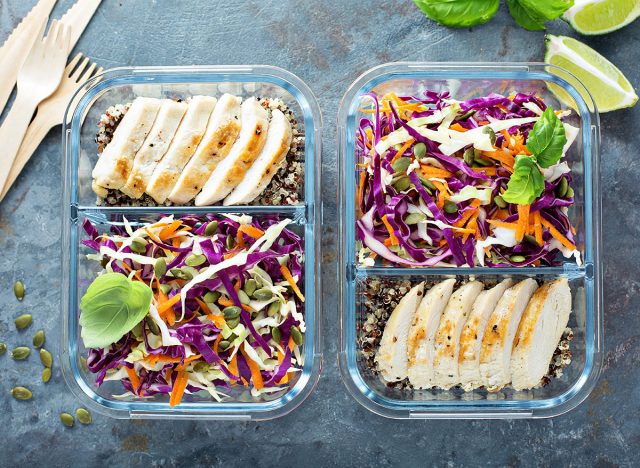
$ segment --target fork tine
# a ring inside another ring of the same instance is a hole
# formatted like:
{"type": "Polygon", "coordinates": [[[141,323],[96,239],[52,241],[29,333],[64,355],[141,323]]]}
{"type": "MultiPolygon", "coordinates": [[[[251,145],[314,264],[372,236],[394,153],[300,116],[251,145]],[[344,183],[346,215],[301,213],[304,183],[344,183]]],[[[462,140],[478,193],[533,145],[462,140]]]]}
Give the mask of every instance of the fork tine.
{"type": "Polygon", "coordinates": [[[89,57],[85,57],[85,58],[70,78],[77,82],[80,78],[82,75],[86,73],[86,68],[90,61],[89,57]]]}
{"type": "Polygon", "coordinates": [[[70,43],[70,38],[71,28],[63,23],[60,23],[61,26],[58,34],[57,43],[59,47],[63,48],[64,51],[68,51],[70,43]]]}
{"type": "Polygon", "coordinates": [[[65,76],[69,77],[70,78],[72,77],[72,73],[76,66],[79,62],[83,55],[82,53],[77,53],[70,61],[65,69],[65,76]]]}
{"type": "Polygon", "coordinates": [[[46,38],[44,40],[45,44],[50,44],[55,42],[59,27],[59,23],[57,20],[53,20],[48,30],[46,38]]]}
{"type": "Polygon", "coordinates": [[[86,69],[78,81],[77,79],[76,81],[81,82],[83,82],[87,80],[92,76],[95,69],[96,69],[97,65],[94,61],[87,70],[86,69]]]}

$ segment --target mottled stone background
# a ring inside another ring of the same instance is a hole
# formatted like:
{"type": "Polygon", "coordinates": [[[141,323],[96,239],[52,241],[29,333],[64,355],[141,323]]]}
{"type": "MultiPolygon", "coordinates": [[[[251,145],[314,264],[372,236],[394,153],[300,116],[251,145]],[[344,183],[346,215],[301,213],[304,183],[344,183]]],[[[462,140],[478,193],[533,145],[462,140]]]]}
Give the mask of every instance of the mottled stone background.
{"type": "MultiPolygon", "coordinates": [[[[604,206],[605,360],[602,379],[588,400],[569,414],[550,420],[520,421],[395,421],[381,418],[362,408],[347,394],[336,365],[338,324],[336,294],[327,293],[324,302],[325,366],[317,391],[298,409],[280,420],[260,423],[113,420],[96,414],[93,426],[65,429],[58,420],[59,412],[77,407],[56,365],[52,380],[46,387],[37,381],[41,366],[35,354],[25,363],[15,363],[7,355],[0,357],[0,443],[0,466],[339,466],[417,465],[606,466],[638,464],[640,396],[637,369],[640,358],[640,327],[638,291],[639,177],[640,117],[638,108],[602,115],[602,181],[604,206]],[[14,385],[27,382],[35,391],[35,399],[30,403],[17,402],[7,394],[14,385]]],[[[270,64],[289,69],[311,85],[320,103],[324,119],[323,188],[325,214],[323,274],[326,292],[336,291],[336,167],[335,120],[340,99],[351,81],[369,68],[388,61],[542,61],[544,50],[543,32],[528,32],[517,27],[503,6],[490,24],[466,30],[449,30],[427,21],[409,0],[365,1],[325,0],[208,1],[204,0],[105,0],[76,48],[106,68],[131,65],[270,64]]],[[[0,340],[13,345],[30,342],[32,332],[41,327],[48,333],[48,348],[58,353],[60,330],[60,130],[51,131],[0,208],[0,340]],[[28,310],[37,320],[29,332],[16,334],[12,319],[28,310]],[[13,298],[13,281],[24,278],[28,292],[23,304],[13,298]]],[[[640,84],[640,21],[614,34],[584,40],[619,66],[637,88],[640,84]]],[[[0,0],[0,41],[5,38],[36,0],[0,0]]],[[[575,35],[566,24],[558,20],[549,26],[550,33],[575,35]]],[[[58,18],[73,1],[59,0],[54,13],[58,18]]]]}

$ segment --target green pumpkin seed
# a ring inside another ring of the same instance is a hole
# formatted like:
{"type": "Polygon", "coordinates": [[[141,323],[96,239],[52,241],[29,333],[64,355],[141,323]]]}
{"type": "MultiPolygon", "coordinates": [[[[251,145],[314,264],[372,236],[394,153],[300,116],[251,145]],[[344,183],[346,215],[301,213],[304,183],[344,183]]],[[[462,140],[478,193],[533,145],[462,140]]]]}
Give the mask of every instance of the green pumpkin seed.
{"type": "Polygon", "coordinates": [[[426,220],[426,216],[420,213],[410,213],[404,220],[407,225],[414,225],[426,220]]]}
{"type": "Polygon", "coordinates": [[[0,356],[6,353],[7,349],[7,345],[5,343],[1,342],[0,343],[0,356]]]}
{"type": "Polygon", "coordinates": [[[271,335],[273,339],[276,343],[280,343],[281,341],[281,332],[278,327],[274,327],[273,329],[272,327],[271,335]]]}
{"type": "Polygon", "coordinates": [[[240,318],[238,315],[238,317],[230,319],[225,319],[227,326],[231,329],[235,329],[240,323],[240,318]]]}
{"type": "Polygon", "coordinates": [[[208,303],[215,303],[220,298],[221,294],[220,292],[216,291],[209,291],[203,296],[203,300],[208,303]]]}
{"type": "Polygon", "coordinates": [[[84,356],[80,358],[81,364],[82,367],[84,371],[88,371],[87,362],[87,360],[84,356]]]}
{"type": "Polygon", "coordinates": [[[23,314],[16,318],[14,322],[17,329],[21,330],[27,328],[32,322],[32,315],[30,314],[23,314]]]}
{"type": "Polygon", "coordinates": [[[248,305],[249,304],[251,300],[249,296],[242,290],[241,289],[237,291],[237,294],[241,304],[246,305],[248,305]]]}
{"type": "Polygon", "coordinates": [[[53,363],[53,358],[50,352],[43,348],[41,348],[39,353],[42,364],[46,367],[51,368],[53,363]]]}
{"type": "Polygon", "coordinates": [[[574,194],[574,189],[572,187],[568,187],[566,195],[566,198],[573,198],[575,193],[574,194]]]}
{"type": "Polygon", "coordinates": [[[220,350],[222,351],[226,351],[231,345],[231,342],[228,340],[221,340],[218,345],[220,350]]]}
{"type": "Polygon", "coordinates": [[[273,298],[273,292],[268,288],[262,288],[257,290],[256,290],[253,295],[254,298],[259,301],[267,301],[273,298]]]}
{"type": "Polygon", "coordinates": [[[392,185],[398,193],[399,192],[400,192],[408,189],[411,185],[410,179],[406,176],[403,176],[396,180],[392,185]]]}
{"type": "Polygon", "coordinates": [[[13,388],[12,387],[11,394],[15,399],[20,400],[29,400],[31,399],[33,395],[31,391],[28,388],[20,386],[17,386],[13,388]]]}
{"type": "MultiPolygon", "coordinates": [[[[170,270],[170,271],[175,278],[181,279],[189,281],[189,280],[193,279],[194,276],[192,271],[192,267],[184,267],[180,268],[174,268],[170,270]]],[[[196,273],[197,275],[197,270],[196,273]]]]}
{"type": "Polygon", "coordinates": [[[159,258],[154,265],[154,273],[156,277],[160,278],[164,276],[167,270],[167,266],[166,259],[164,258],[159,258]]]}
{"type": "Polygon", "coordinates": [[[492,145],[496,145],[495,144],[497,137],[495,132],[491,127],[487,126],[483,129],[483,132],[489,134],[490,140],[492,145]]]}
{"type": "Polygon", "coordinates": [[[52,375],[52,371],[51,368],[47,368],[49,367],[45,368],[44,368],[41,375],[41,378],[44,383],[46,383],[50,380],[52,375]]]}
{"type": "Polygon", "coordinates": [[[190,254],[185,260],[185,264],[192,267],[200,266],[206,262],[206,258],[204,255],[194,254],[190,254]]]}
{"type": "Polygon", "coordinates": [[[11,353],[12,358],[17,361],[26,360],[29,356],[31,351],[30,348],[22,346],[23,347],[16,347],[11,353]]]}
{"type": "Polygon", "coordinates": [[[509,256],[509,260],[514,263],[520,263],[525,261],[526,260],[524,256],[518,255],[514,255],[510,257],[509,256]]]}
{"type": "Polygon", "coordinates": [[[244,287],[244,291],[247,295],[252,296],[254,292],[258,289],[258,284],[256,280],[252,278],[246,281],[244,287]]]}
{"type": "Polygon", "coordinates": [[[300,330],[296,325],[292,326],[290,332],[292,337],[295,344],[299,346],[302,344],[303,340],[303,336],[300,330]]]}
{"type": "Polygon", "coordinates": [[[226,321],[230,319],[234,319],[239,317],[241,313],[241,311],[240,307],[236,306],[229,306],[224,308],[222,312],[226,321]]]}
{"type": "Polygon", "coordinates": [[[567,193],[567,191],[569,187],[567,179],[563,176],[558,183],[558,184],[555,189],[555,193],[557,197],[562,198],[564,198],[567,193]]]}
{"type": "Polygon", "coordinates": [[[417,143],[413,148],[413,152],[414,156],[418,159],[420,159],[426,156],[426,145],[423,143],[417,143]]]}
{"type": "Polygon", "coordinates": [[[411,159],[407,157],[399,157],[392,165],[392,166],[394,173],[406,172],[407,169],[411,163],[411,159]]]}
{"type": "Polygon", "coordinates": [[[73,427],[75,423],[75,419],[74,418],[71,414],[67,413],[61,413],[60,416],[60,420],[64,426],[69,427],[69,428],[73,427]]]}
{"type": "Polygon", "coordinates": [[[45,332],[42,330],[38,330],[40,331],[37,331],[33,338],[32,342],[34,347],[36,348],[40,348],[44,345],[46,337],[45,336],[45,332]]]}
{"type": "Polygon", "coordinates": [[[19,301],[22,301],[24,297],[25,293],[25,288],[23,282],[19,280],[14,283],[14,293],[16,297],[19,301]]]}
{"type": "Polygon", "coordinates": [[[76,411],[76,417],[78,421],[82,424],[86,425],[91,424],[92,420],[92,417],[90,412],[84,408],[78,408],[76,411]]]}
{"type": "Polygon", "coordinates": [[[435,185],[428,179],[422,176],[423,175],[418,175],[418,177],[421,183],[430,194],[432,194],[436,189],[435,185]]]}
{"type": "Polygon", "coordinates": [[[281,308],[281,304],[279,300],[273,301],[275,302],[270,303],[267,311],[267,315],[270,317],[274,316],[279,313],[279,312],[281,308]]]}
{"type": "Polygon", "coordinates": [[[156,335],[160,335],[162,333],[161,332],[157,324],[153,318],[149,316],[145,316],[145,321],[149,330],[150,330],[152,334],[156,335]]]}
{"type": "Polygon", "coordinates": [[[498,195],[494,197],[494,202],[499,208],[503,208],[502,209],[507,207],[507,203],[503,198],[502,196],[498,195]]]}
{"type": "Polygon", "coordinates": [[[464,161],[468,166],[472,166],[474,162],[475,156],[474,150],[473,148],[469,148],[464,151],[463,157],[464,161]]]}
{"type": "Polygon", "coordinates": [[[534,236],[526,234],[523,239],[524,239],[524,241],[532,245],[533,245],[537,246],[537,242],[534,236]]]}
{"type": "Polygon", "coordinates": [[[210,368],[209,364],[207,362],[199,361],[201,362],[197,362],[193,367],[193,371],[202,373],[204,372],[208,372],[210,368]]]}
{"type": "Polygon", "coordinates": [[[476,113],[476,109],[472,109],[459,116],[457,119],[460,120],[464,120],[468,118],[476,113]]]}
{"type": "Polygon", "coordinates": [[[233,248],[235,244],[235,240],[232,235],[228,234],[226,238],[225,245],[228,250],[233,249],[233,248]]]}
{"type": "Polygon", "coordinates": [[[172,289],[171,285],[167,284],[162,284],[160,285],[160,289],[164,294],[168,294],[172,289]]]}
{"type": "Polygon", "coordinates": [[[458,207],[456,203],[450,200],[446,200],[444,204],[444,211],[449,214],[457,213],[458,209],[458,207]]]}
{"type": "Polygon", "coordinates": [[[208,223],[206,228],[204,232],[205,236],[213,236],[217,231],[218,227],[218,223],[217,221],[213,221],[209,223],[208,223]]]}
{"type": "Polygon", "coordinates": [[[145,239],[138,237],[137,237],[132,240],[130,247],[133,252],[141,254],[147,253],[146,252],[147,241],[145,239]]]}
{"type": "Polygon", "coordinates": [[[477,164],[484,167],[494,166],[494,162],[489,159],[480,156],[476,156],[474,160],[476,164],[477,164]]]}

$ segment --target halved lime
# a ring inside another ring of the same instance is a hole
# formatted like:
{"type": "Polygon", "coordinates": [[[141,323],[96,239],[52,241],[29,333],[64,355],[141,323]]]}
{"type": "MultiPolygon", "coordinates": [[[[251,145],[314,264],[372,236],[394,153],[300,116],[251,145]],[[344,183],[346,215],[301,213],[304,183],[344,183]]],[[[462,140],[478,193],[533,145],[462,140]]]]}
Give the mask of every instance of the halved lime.
{"type": "Polygon", "coordinates": [[[637,0],[576,0],[573,7],[572,7],[564,13],[563,18],[578,32],[585,35],[595,35],[608,33],[621,28],[630,23],[640,16],[640,2],[637,0]]]}
{"type": "MultiPolygon", "coordinates": [[[[593,49],[570,37],[562,36],[546,35],[546,47],[545,62],[562,67],[577,77],[584,85],[594,99],[599,112],[606,112],[633,106],[638,101],[638,97],[629,81],[618,68],[593,49]]],[[[550,83],[549,88],[563,102],[574,107],[573,100],[566,91],[550,83]]],[[[568,74],[556,71],[551,71],[571,83],[576,81],[568,74]]],[[[587,96],[583,96],[587,102],[591,101],[587,96]]],[[[581,87],[576,87],[579,91],[581,87]]]]}

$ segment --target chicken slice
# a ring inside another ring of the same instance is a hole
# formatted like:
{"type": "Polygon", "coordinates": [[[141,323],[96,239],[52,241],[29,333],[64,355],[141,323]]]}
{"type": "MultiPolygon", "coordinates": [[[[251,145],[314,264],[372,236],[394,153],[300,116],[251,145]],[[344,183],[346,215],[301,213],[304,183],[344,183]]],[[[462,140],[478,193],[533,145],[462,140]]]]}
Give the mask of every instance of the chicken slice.
{"type": "Polygon", "coordinates": [[[548,370],[551,360],[568,322],[572,305],[572,298],[567,279],[560,279],[544,284],[534,293],[525,310],[517,330],[513,345],[511,360],[511,375],[512,385],[517,391],[537,387],[548,370]]]}
{"type": "Polygon", "coordinates": [[[497,391],[511,382],[511,368],[510,364],[513,341],[523,313],[531,297],[537,288],[537,282],[530,278],[520,282],[506,290],[487,322],[480,352],[480,373],[482,381],[489,391],[497,391]]]}
{"type": "Polygon", "coordinates": [[[138,97],[133,102],[114,132],[112,140],[104,149],[97,162],[92,172],[94,191],[96,187],[119,189],[126,183],[136,154],[151,130],[161,104],[161,100],[153,98],[138,97]]]}
{"type": "Polygon", "coordinates": [[[474,303],[471,311],[462,331],[460,338],[460,348],[458,358],[458,364],[460,383],[462,387],[465,391],[470,391],[483,385],[479,370],[481,346],[487,321],[494,310],[498,302],[503,295],[507,288],[512,287],[513,281],[507,278],[491,289],[481,292],[474,303]]]}
{"type": "Polygon", "coordinates": [[[205,184],[202,190],[195,198],[195,205],[200,206],[210,205],[223,199],[237,186],[262,150],[265,144],[269,128],[268,113],[260,104],[254,96],[243,102],[241,109],[241,128],[239,136],[226,158],[219,163],[205,184]]]}
{"type": "Polygon", "coordinates": [[[200,191],[217,165],[228,155],[239,134],[241,126],[240,111],[241,98],[230,94],[224,94],[219,99],[210,118],[206,131],[192,158],[185,167],[176,184],[169,196],[169,200],[176,204],[185,204],[194,199],[200,191]]]}
{"type": "Polygon", "coordinates": [[[267,186],[284,161],[291,145],[292,137],[292,130],[290,122],[280,110],[274,108],[269,125],[269,129],[264,147],[255,161],[245,174],[243,179],[225,199],[223,203],[226,206],[232,205],[247,204],[255,199],[267,186]]]}
{"type": "Polygon", "coordinates": [[[431,388],[432,384],[433,372],[434,340],[443,312],[449,301],[455,284],[455,279],[448,279],[433,286],[424,296],[418,307],[410,327],[408,341],[408,379],[415,388],[431,388]]]}
{"type": "Polygon", "coordinates": [[[423,295],[424,283],[419,283],[410,290],[400,301],[393,311],[386,324],[381,341],[380,347],[375,358],[383,379],[389,382],[400,381],[407,377],[407,342],[410,325],[419,303],[423,295]]]}
{"type": "Polygon", "coordinates": [[[470,281],[462,286],[456,291],[451,296],[440,321],[434,342],[433,385],[443,389],[448,389],[459,384],[458,365],[459,341],[462,329],[472,308],[474,302],[484,287],[482,283],[477,281],[470,281]]]}
{"type": "Polygon", "coordinates": [[[185,166],[194,153],[204,134],[210,117],[216,103],[218,99],[208,96],[195,96],[189,101],[187,110],[177,131],[166,153],[155,169],[149,181],[145,190],[157,203],[164,203],[171,192],[185,166]]]}
{"type": "Polygon", "coordinates": [[[187,109],[187,104],[169,99],[164,99],[162,104],[149,134],[135,156],[132,169],[125,184],[119,190],[131,198],[138,199],[143,195],[156,166],[165,154],[187,109]]]}

